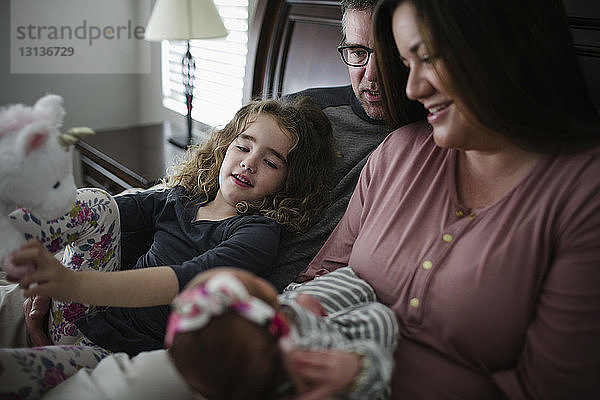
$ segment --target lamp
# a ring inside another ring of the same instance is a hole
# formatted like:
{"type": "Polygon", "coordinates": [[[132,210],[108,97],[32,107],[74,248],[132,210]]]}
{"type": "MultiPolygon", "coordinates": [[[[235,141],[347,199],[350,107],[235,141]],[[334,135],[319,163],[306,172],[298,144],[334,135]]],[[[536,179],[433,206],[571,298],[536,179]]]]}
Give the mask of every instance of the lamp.
{"type": "Polygon", "coordinates": [[[228,34],[212,0],[157,0],[145,31],[145,39],[149,41],[176,40],[187,40],[187,51],[182,58],[182,77],[186,100],[187,114],[187,142],[182,142],[170,137],[170,142],[185,149],[192,143],[192,107],[195,72],[195,62],[190,50],[190,40],[222,37],[228,34]]]}

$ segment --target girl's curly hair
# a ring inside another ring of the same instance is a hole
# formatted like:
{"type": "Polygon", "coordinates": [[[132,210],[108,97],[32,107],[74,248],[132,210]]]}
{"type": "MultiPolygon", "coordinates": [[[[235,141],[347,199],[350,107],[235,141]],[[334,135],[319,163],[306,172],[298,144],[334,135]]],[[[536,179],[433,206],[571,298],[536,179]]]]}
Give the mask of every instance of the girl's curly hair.
{"type": "Polygon", "coordinates": [[[238,213],[259,214],[272,219],[290,231],[300,233],[308,229],[316,215],[329,199],[326,178],[334,160],[332,128],[327,116],[307,97],[300,97],[288,102],[280,99],[253,100],[241,108],[224,128],[213,130],[208,140],[201,145],[190,147],[183,162],[173,168],[173,172],[166,180],[167,187],[183,186],[191,196],[200,196],[208,200],[214,198],[219,188],[219,172],[228,146],[255,121],[258,115],[269,115],[275,120],[280,128],[292,137],[292,147],[287,156],[287,176],[281,189],[260,200],[238,203],[238,213]]]}

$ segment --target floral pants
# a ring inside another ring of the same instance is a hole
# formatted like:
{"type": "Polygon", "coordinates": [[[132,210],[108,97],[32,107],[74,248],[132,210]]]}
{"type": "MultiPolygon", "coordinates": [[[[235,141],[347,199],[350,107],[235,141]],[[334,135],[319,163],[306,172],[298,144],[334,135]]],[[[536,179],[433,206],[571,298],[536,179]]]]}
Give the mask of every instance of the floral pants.
{"type": "Polygon", "coordinates": [[[81,368],[93,368],[104,358],[111,353],[97,346],[55,346],[8,349],[0,348],[0,400],[39,399],[48,391],[69,377],[76,374],[81,368]]]}
{"type": "MultiPolygon", "coordinates": [[[[114,271],[120,268],[120,224],[118,207],[111,195],[99,189],[79,189],[75,206],[65,215],[55,220],[43,221],[26,209],[21,209],[9,214],[14,224],[22,231],[27,239],[36,238],[54,255],[62,251],[62,264],[74,270],[89,270],[114,271]]],[[[45,392],[81,368],[94,366],[103,358],[110,353],[92,343],[80,333],[73,322],[83,315],[98,311],[100,308],[90,305],[52,300],[47,333],[55,345],[38,348],[0,348],[0,399],[38,398],[45,392]]]]}

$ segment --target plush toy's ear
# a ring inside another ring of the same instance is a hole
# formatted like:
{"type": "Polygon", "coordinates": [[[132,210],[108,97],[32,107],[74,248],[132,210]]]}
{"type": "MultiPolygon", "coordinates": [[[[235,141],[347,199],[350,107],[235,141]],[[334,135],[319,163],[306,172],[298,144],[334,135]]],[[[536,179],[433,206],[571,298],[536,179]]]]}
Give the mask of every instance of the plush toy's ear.
{"type": "Polygon", "coordinates": [[[51,122],[53,126],[60,127],[62,123],[65,113],[63,106],[63,98],[60,96],[51,94],[47,94],[36,102],[33,108],[36,111],[41,113],[51,122]]]}
{"type": "Polygon", "coordinates": [[[29,155],[33,152],[42,147],[48,139],[49,134],[48,131],[42,130],[37,130],[26,133],[24,139],[20,143],[22,146],[22,150],[25,157],[29,155]]]}

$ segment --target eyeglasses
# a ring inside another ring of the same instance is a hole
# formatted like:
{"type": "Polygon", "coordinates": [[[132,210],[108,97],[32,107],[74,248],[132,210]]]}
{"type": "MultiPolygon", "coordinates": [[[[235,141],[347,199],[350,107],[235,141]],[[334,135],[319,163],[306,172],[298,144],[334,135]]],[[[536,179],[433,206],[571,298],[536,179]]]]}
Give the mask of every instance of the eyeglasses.
{"type": "Polygon", "coordinates": [[[356,67],[362,67],[367,65],[369,61],[370,57],[373,52],[373,49],[360,45],[341,45],[336,48],[341,55],[343,62],[349,66],[356,67]]]}

